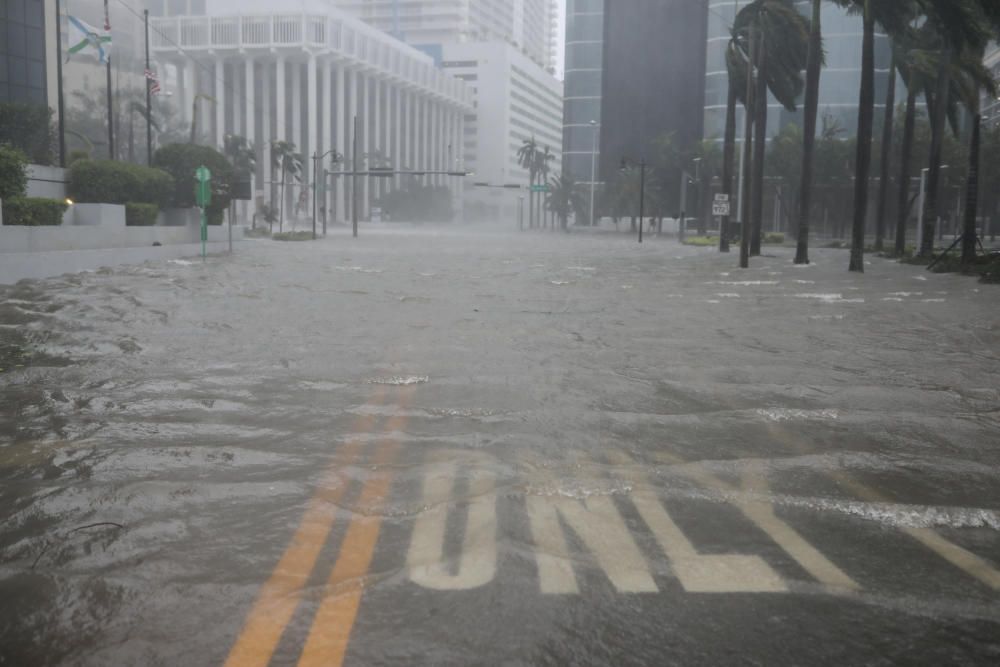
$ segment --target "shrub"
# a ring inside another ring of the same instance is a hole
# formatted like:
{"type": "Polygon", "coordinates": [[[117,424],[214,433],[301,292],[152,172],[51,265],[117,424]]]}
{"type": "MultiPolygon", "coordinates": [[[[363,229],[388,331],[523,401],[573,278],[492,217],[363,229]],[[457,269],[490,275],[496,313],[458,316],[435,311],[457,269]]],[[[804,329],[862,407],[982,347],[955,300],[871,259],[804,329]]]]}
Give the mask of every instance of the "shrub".
{"type": "Polygon", "coordinates": [[[763,239],[763,243],[767,245],[783,245],[785,242],[785,233],[766,233],[763,239]]]}
{"type": "Polygon", "coordinates": [[[45,106],[14,103],[0,104],[0,144],[8,144],[21,150],[31,162],[44,165],[52,165],[56,138],[52,119],[52,110],[45,106]]]}
{"type": "Polygon", "coordinates": [[[166,171],[121,162],[106,160],[76,160],[70,168],[69,189],[70,198],[79,203],[92,203],[125,204],[132,202],[155,204],[159,206],[168,204],[174,188],[173,178],[166,171]]]}
{"type": "Polygon", "coordinates": [[[298,231],[294,232],[287,232],[274,234],[271,239],[278,241],[309,241],[313,240],[313,236],[311,232],[307,231],[298,231]]]}
{"type": "Polygon", "coordinates": [[[8,146],[0,145],[0,199],[5,200],[9,198],[25,196],[27,187],[27,176],[26,172],[27,158],[21,150],[8,146]]]}
{"type": "Polygon", "coordinates": [[[3,219],[4,225],[36,226],[55,226],[62,225],[62,217],[69,205],[61,200],[42,198],[15,197],[3,200],[3,219]]]}
{"type": "Polygon", "coordinates": [[[131,202],[125,205],[126,211],[126,226],[153,226],[156,224],[159,211],[159,207],[155,204],[131,202]]]}
{"type": "Polygon", "coordinates": [[[706,237],[692,236],[690,237],[685,237],[683,241],[684,245],[700,247],[709,247],[719,245],[719,237],[706,237]]]}
{"type": "Polygon", "coordinates": [[[212,174],[211,186],[212,200],[208,210],[208,223],[215,225],[222,224],[224,212],[230,203],[230,184],[232,180],[232,167],[223,154],[209,147],[192,144],[170,144],[157,150],[153,159],[154,165],[171,174],[174,180],[174,189],[170,205],[181,208],[190,208],[195,206],[196,170],[201,166],[207,167],[212,174]]]}

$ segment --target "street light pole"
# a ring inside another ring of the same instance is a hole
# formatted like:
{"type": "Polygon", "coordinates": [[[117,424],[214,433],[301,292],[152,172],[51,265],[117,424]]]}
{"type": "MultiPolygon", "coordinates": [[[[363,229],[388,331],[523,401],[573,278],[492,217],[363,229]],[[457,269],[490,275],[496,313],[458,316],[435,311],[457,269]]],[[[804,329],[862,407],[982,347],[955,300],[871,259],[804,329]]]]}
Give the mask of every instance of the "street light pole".
{"type": "Polygon", "coordinates": [[[595,210],[595,196],[596,174],[596,154],[599,135],[597,120],[591,120],[590,124],[593,129],[592,169],[591,171],[590,194],[590,225],[594,227],[596,223],[595,210]]]}

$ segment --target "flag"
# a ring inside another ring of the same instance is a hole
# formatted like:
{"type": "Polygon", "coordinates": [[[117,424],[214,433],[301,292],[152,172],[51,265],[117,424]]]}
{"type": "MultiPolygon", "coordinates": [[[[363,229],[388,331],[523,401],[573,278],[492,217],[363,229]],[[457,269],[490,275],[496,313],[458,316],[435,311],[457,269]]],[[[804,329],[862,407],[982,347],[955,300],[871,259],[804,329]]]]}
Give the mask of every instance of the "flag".
{"type": "Polygon", "coordinates": [[[158,77],[154,71],[147,68],[145,71],[145,76],[151,94],[155,95],[160,93],[161,89],[160,83],[158,77]]]}
{"type": "Polygon", "coordinates": [[[98,57],[101,63],[105,63],[109,61],[112,42],[109,26],[102,32],[73,15],[68,17],[68,30],[69,34],[68,47],[68,53],[71,55],[79,53],[92,53],[98,57]]]}

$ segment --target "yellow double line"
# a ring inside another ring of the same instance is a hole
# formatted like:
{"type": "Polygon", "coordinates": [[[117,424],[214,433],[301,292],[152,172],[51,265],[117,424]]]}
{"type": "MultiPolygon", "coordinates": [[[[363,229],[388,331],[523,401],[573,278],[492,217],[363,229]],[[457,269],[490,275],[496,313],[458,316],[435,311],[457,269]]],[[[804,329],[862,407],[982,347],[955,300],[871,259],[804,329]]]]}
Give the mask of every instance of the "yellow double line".
{"type": "MultiPolygon", "coordinates": [[[[320,488],[310,500],[298,527],[285,551],[268,580],[263,586],[225,663],[225,667],[266,667],[300,602],[303,590],[328,539],[336,517],[337,509],[348,487],[347,481],[338,479],[339,468],[358,462],[363,454],[363,445],[357,434],[346,446],[336,464],[332,466],[320,488]]],[[[336,666],[342,664],[361,600],[365,576],[371,563],[382,520],[376,511],[364,515],[356,514],[351,520],[298,664],[336,666]]],[[[394,414],[383,427],[385,435],[377,444],[371,462],[377,469],[392,463],[400,446],[391,435],[405,426],[406,416],[394,414]]],[[[384,503],[390,488],[392,472],[380,470],[365,482],[358,503],[362,507],[377,510],[384,503]]],[[[353,434],[372,433],[376,422],[375,414],[369,413],[358,416],[353,425],[353,434]]],[[[379,406],[385,398],[385,388],[381,385],[368,404],[379,406]]],[[[412,386],[403,389],[399,404],[401,409],[408,404],[412,394],[412,386]]]]}

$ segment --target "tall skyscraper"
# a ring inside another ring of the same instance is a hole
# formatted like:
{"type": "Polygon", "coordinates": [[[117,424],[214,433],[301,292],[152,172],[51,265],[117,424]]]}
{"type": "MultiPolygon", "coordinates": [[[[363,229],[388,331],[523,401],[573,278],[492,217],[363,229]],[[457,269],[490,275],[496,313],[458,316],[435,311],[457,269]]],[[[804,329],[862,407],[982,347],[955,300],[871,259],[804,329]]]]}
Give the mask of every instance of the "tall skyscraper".
{"type": "Polygon", "coordinates": [[[590,184],[592,171],[596,171],[600,136],[604,26],[604,0],[567,0],[564,91],[563,142],[563,169],[580,181],[590,184]]]}
{"type": "Polygon", "coordinates": [[[707,0],[568,0],[563,151],[565,168],[578,180],[589,184],[595,162],[598,181],[613,180],[622,157],[635,161],[651,157],[651,145],[658,137],[670,133],[680,145],[689,145],[702,138],[707,0]]]}
{"type": "MultiPolygon", "coordinates": [[[[819,113],[821,119],[828,118],[843,130],[843,137],[853,136],[857,129],[858,96],[860,88],[863,27],[861,18],[828,1],[822,8],[822,23],[826,61],[820,81],[819,113]]],[[[721,139],[724,133],[728,85],[728,76],[725,63],[725,51],[730,38],[730,29],[739,10],[748,4],[750,0],[709,0],[707,63],[705,82],[705,137],[721,139]]],[[[888,37],[877,33],[875,47],[876,77],[876,118],[881,118],[887,90],[891,50],[888,37]]],[[[790,123],[803,124],[801,109],[790,113],[769,97],[769,135],[773,136],[790,123]]],[[[797,0],[796,5],[804,15],[811,16],[811,0],[797,0]]],[[[737,136],[742,136],[743,108],[738,107],[737,136]]]]}
{"type": "Polygon", "coordinates": [[[371,25],[428,52],[440,60],[440,45],[448,43],[487,42],[503,41],[513,45],[542,67],[548,69],[554,66],[556,5],[554,0],[416,0],[329,0],[371,25]]]}
{"type": "Polygon", "coordinates": [[[0,4],[0,102],[14,102],[26,104],[55,105],[54,80],[55,41],[54,36],[54,3],[50,0],[3,0],[0,4]],[[47,35],[47,28],[52,28],[52,35],[47,35]]]}

